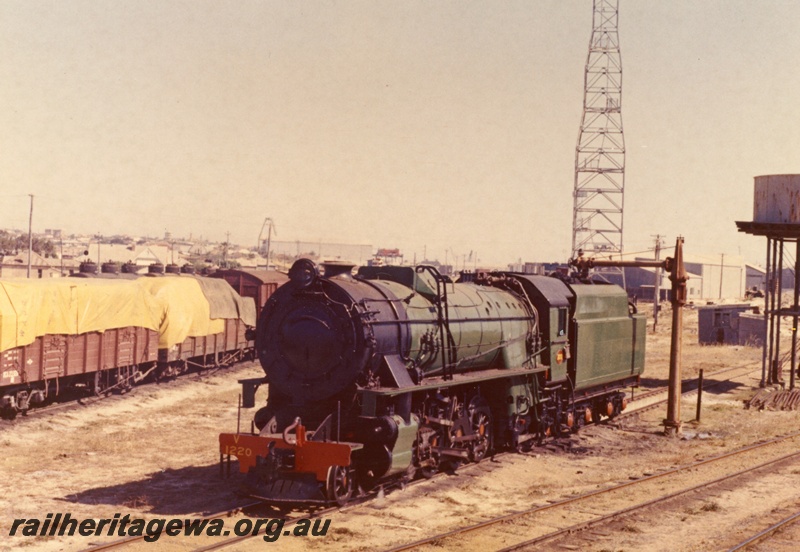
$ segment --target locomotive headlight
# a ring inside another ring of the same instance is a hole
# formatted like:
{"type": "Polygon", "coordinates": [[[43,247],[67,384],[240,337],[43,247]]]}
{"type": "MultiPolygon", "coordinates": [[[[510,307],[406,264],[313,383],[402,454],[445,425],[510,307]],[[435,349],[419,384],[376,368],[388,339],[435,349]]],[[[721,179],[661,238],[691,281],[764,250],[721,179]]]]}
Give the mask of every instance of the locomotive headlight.
{"type": "Polygon", "coordinates": [[[305,289],[311,286],[318,276],[318,271],[314,262],[308,259],[298,259],[292,266],[289,271],[289,277],[291,281],[301,289],[305,289]]]}

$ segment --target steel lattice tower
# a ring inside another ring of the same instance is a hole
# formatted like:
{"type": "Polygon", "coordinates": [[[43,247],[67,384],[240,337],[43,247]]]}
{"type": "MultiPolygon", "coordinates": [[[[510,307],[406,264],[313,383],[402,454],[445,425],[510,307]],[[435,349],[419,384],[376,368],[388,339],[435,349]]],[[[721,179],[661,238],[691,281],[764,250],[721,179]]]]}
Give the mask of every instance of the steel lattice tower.
{"type": "MultiPolygon", "coordinates": [[[[593,27],[585,70],[583,114],[576,150],[575,165],[572,253],[573,258],[577,258],[579,249],[586,255],[601,258],[620,257],[623,249],[623,206],[625,150],[621,112],[622,69],[618,33],[618,0],[593,0],[593,27]]],[[[612,280],[624,285],[624,274],[621,269],[606,269],[604,275],[617,274],[612,280]]]]}

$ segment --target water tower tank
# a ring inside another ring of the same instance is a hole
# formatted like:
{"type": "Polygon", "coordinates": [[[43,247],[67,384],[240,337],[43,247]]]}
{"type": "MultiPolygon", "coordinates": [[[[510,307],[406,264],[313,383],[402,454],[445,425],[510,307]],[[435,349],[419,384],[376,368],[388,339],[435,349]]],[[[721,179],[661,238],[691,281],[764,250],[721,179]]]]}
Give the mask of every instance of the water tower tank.
{"type": "Polygon", "coordinates": [[[753,221],[758,223],[781,224],[800,224],[800,175],[793,174],[785,175],[768,175],[755,177],[754,217],[753,221]]]}

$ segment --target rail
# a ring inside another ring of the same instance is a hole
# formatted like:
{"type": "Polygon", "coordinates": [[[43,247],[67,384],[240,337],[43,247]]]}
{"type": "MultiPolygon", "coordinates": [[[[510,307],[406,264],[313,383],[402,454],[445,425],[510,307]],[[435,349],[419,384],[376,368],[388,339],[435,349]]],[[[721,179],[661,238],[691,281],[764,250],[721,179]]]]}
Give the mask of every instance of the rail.
{"type": "MultiPolygon", "coordinates": [[[[638,486],[681,473],[693,474],[699,467],[718,463],[735,458],[738,462],[741,455],[800,438],[800,432],[794,433],[717,455],[658,473],[579,495],[548,504],[531,508],[497,517],[475,524],[432,536],[392,548],[387,552],[398,552],[415,549],[434,543],[441,547],[445,541],[471,533],[499,526],[513,520],[518,520],[551,510],[582,502],[600,496],[624,490],[621,503],[630,502],[630,491],[632,487],[638,486]]],[[[794,451],[755,465],[694,485],[689,486],[645,502],[627,507],[532,538],[523,540],[500,550],[507,551],[531,547],[577,531],[586,529],[610,520],[689,493],[780,463],[800,458],[800,452],[794,451]]],[[[581,511],[588,513],[593,509],[584,506],[581,511]]],[[[501,528],[504,538],[509,533],[503,530],[506,526],[501,528]]],[[[483,541],[486,547],[488,541],[483,541]]]]}

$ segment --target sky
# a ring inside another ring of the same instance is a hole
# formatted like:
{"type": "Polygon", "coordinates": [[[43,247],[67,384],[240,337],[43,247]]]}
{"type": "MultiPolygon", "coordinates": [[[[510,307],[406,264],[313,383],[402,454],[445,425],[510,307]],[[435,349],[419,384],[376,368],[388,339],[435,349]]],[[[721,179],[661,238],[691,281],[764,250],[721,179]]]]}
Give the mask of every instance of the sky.
{"type": "MultiPolygon", "coordinates": [[[[473,262],[488,265],[519,261],[565,261],[570,255],[575,151],[582,111],[584,70],[592,23],[592,0],[448,1],[164,1],[2,0],[0,14],[0,227],[27,229],[30,195],[34,195],[33,229],[59,228],[76,233],[191,236],[255,246],[265,218],[273,218],[278,239],[364,244],[401,249],[407,258],[473,256],[473,262]]],[[[735,220],[752,220],[755,175],[800,173],[800,32],[800,3],[794,1],[692,0],[619,0],[619,34],[623,67],[622,112],[626,146],[624,248],[632,256],[652,248],[657,233],[669,244],[684,235],[686,253],[737,255],[764,264],[766,240],[736,232],[735,220]]]]}

